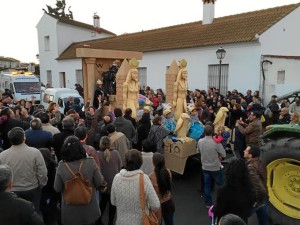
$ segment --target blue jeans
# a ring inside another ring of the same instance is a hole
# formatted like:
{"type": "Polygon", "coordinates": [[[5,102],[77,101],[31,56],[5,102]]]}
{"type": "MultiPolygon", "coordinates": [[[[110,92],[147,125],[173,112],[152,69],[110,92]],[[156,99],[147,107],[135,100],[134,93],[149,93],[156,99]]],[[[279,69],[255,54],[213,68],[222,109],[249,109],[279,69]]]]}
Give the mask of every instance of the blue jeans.
{"type": "Polygon", "coordinates": [[[223,172],[221,169],[218,171],[211,171],[203,170],[204,180],[204,198],[205,204],[206,206],[210,206],[214,203],[212,203],[211,190],[211,185],[214,180],[218,186],[221,186],[223,183],[223,172]]]}
{"type": "Polygon", "coordinates": [[[267,212],[268,201],[268,197],[265,197],[264,202],[264,204],[263,205],[256,208],[253,207],[251,210],[251,214],[253,214],[255,211],[258,220],[258,224],[261,225],[269,225],[268,213],[267,212]]]}

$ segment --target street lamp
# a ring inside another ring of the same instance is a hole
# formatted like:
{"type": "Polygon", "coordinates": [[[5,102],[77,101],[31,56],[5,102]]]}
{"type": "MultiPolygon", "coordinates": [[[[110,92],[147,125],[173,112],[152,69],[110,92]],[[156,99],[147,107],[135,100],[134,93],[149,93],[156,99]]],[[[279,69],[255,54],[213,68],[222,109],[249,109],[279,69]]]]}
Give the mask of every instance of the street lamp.
{"type": "Polygon", "coordinates": [[[222,60],[224,59],[226,52],[221,46],[216,52],[217,57],[219,60],[220,65],[219,66],[219,94],[221,94],[221,88],[220,90],[221,86],[221,70],[222,60]]]}

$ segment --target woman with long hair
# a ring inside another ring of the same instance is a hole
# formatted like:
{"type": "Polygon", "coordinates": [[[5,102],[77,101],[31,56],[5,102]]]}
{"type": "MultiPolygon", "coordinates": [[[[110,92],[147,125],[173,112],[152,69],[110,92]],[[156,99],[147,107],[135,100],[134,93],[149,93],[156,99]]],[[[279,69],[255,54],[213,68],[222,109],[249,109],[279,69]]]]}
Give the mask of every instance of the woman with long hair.
{"type": "Polygon", "coordinates": [[[138,140],[136,148],[141,151],[142,151],[142,144],[143,140],[147,139],[148,135],[150,131],[151,125],[150,113],[148,112],[144,112],[141,118],[138,122],[137,126],[137,130],[138,140]]]}
{"type": "Polygon", "coordinates": [[[67,225],[81,225],[94,224],[96,220],[100,217],[100,211],[97,200],[96,195],[96,189],[99,189],[104,182],[103,177],[95,161],[92,157],[88,157],[84,149],[79,140],[76,136],[68,136],[64,142],[61,153],[61,160],[58,165],[57,171],[55,177],[54,186],[55,192],[62,192],[61,211],[61,220],[62,224],[67,225]],[[67,166],[69,166],[74,173],[78,172],[80,170],[82,176],[88,180],[92,187],[92,197],[90,202],[86,204],[81,205],[77,205],[67,204],[64,200],[64,193],[66,185],[66,182],[72,180],[73,176],[69,170],[68,170],[67,166]]]}
{"type": "Polygon", "coordinates": [[[49,113],[50,119],[50,124],[54,126],[58,126],[61,122],[63,117],[58,109],[58,104],[54,103],[56,102],[51,102],[51,104],[50,102],[46,111],[49,113]]]}
{"type": "Polygon", "coordinates": [[[153,156],[153,163],[155,168],[154,171],[149,176],[155,190],[159,198],[161,206],[161,215],[164,220],[165,225],[173,225],[174,223],[174,217],[175,207],[174,203],[172,199],[171,188],[172,176],[170,170],[166,168],[165,164],[165,160],[163,155],[159,153],[154,153],[153,156]]]}
{"type": "MultiPolygon", "coordinates": [[[[111,142],[109,137],[108,136],[104,136],[102,137],[101,137],[99,146],[100,150],[97,153],[100,163],[100,168],[102,175],[103,173],[104,178],[107,183],[106,190],[99,195],[101,195],[100,200],[100,205],[101,215],[103,214],[106,207],[107,203],[109,203],[109,218],[108,225],[113,225],[114,218],[116,210],[116,206],[112,205],[110,200],[111,186],[114,178],[117,173],[121,170],[122,164],[121,158],[118,151],[116,150],[111,149],[111,142]]],[[[99,219],[96,224],[102,224],[101,218],[102,216],[99,219]]]]}
{"type": "Polygon", "coordinates": [[[255,191],[251,181],[250,175],[244,159],[233,159],[229,164],[227,169],[225,173],[225,182],[223,186],[218,189],[216,203],[213,209],[215,216],[219,219],[223,216],[230,213],[238,216],[242,218],[245,222],[247,224],[249,213],[255,201],[255,191]]]}

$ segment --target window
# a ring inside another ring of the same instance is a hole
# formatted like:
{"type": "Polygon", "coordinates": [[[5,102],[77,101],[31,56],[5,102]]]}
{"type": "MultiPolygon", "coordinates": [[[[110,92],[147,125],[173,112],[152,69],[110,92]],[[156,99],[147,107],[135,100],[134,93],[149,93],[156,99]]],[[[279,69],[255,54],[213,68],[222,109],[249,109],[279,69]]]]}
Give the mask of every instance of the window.
{"type": "Polygon", "coordinates": [[[44,47],[45,51],[50,51],[50,36],[44,36],[44,47]]]}
{"type": "Polygon", "coordinates": [[[5,89],[10,89],[10,86],[9,81],[5,81],[4,88],[5,89]]]}
{"type": "Polygon", "coordinates": [[[20,93],[33,94],[39,94],[40,92],[40,83],[38,82],[14,82],[15,89],[16,93],[20,93]]]}
{"type": "Polygon", "coordinates": [[[65,72],[60,72],[59,75],[60,82],[60,86],[61,88],[65,88],[66,86],[66,77],[65,72]]]}
{"type": "Polygon", "coordinates": [[[76,77],[76,83],[81,85],[82,87],[83,85],[83,83],[82,70],[77,70],[75,71],[76,77]]]}
{"type": "Polygon", "coordinates": [[[218,90],[219,86],[219,76],[221,79],[220,86],[220,92],[222,95],[226,95],[227,94],[228,86],[228,77],[229,65],[227,64],[222,64],[221,67],[221,78],[220,76],[220,65],[218,64],[214,65],[209,65],[208,68],[208,88],[211,87],[216,87],[218,90]]]}
{"type": "Polygon", "coordinates": [[[284,84],[285,82],[285,72],[283,69],[282,71],[278,71],[277,74],[277,84],[284,84]]]}
{"type": "Polygon", "coordinates": [[[49,103],[53,101],[54,97],[53,95],[48,94],[44,94],[43,101],[45,103],[49,103]]]}
{"type": "Polygon", "coordinates": [[[52,71],[51,70],[47,70],[47,84],[49,84],[52,88],[52,71]]]}
{"type": "Polygon", "coordinates": [[[147,68],[145,67],[140,67],[142,68],[138,68],[139,78],[140,85],[141,87],[146,86],[147,86],[147,68]]]}

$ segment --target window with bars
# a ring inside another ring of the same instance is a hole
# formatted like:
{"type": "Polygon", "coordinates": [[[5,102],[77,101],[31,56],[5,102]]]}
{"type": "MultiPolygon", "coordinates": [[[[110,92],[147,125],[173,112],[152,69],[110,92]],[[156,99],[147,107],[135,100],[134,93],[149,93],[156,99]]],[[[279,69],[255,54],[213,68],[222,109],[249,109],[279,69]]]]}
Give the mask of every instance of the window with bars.
{"type": "Polygon", "coordinates": [[[220,92],[222,95],[226,95],[228,90],[228,78],[229,64],[222,64],[221,67],[221,71],[220,70],[220,64],[216,64],[214,65],[209,65],[208,68],[208,88],[213,87],[217,87],[215,88],[219,89],[219,79],[220,81],[220,92]],[[220,75],[220,71],[221,73],[220,75]]]}

